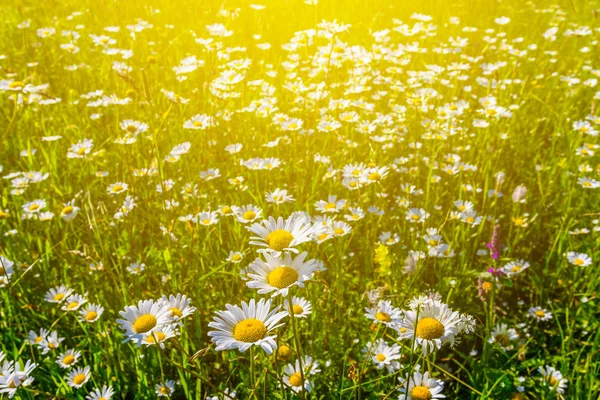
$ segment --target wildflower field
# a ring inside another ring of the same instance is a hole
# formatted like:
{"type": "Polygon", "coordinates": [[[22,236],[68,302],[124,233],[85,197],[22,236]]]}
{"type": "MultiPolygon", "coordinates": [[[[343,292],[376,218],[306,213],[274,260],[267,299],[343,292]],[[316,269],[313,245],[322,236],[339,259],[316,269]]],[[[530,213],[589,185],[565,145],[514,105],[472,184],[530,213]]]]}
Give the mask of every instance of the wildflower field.
{"type": "Polygon", "coordinates": [[[516,1],[298,0],[225,1],[159,0],[4,0],[0,24],[0,398],[31,399],[395,399],[592,399],[600,399],[600,164],[599,153],[600,2],[595,0],[516,1]]]}

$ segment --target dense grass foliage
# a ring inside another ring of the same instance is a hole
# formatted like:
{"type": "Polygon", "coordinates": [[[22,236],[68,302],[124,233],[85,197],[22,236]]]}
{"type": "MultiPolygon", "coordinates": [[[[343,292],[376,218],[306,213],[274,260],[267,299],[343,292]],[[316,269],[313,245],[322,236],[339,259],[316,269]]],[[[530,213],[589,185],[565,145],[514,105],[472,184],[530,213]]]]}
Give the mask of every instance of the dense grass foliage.
{"type": "Polygon", "coordinates": [[[108,1],[13,1],[4,4],[0,31],[0,397],[26,399],[244,399],[580,399],[597,400],[600,395],[599,245],[600,209],[598,82],[600,72],[597,0],[559,2],[286,0],[280,1],[108,1]]]}

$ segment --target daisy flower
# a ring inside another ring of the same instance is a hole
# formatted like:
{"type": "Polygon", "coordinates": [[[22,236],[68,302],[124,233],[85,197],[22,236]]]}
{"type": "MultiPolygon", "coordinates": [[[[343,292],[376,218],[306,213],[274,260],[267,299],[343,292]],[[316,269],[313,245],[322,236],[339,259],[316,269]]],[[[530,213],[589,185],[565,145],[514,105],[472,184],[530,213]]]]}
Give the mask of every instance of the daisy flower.
{"type": "Polygon", "coordinates": [[[296,285],[300,287],[304,287],[304,282],[311,279],[316,269],[316,261],[311,259],[305,262],[308,252],[304,252],[293,259],[291,254],[287,253],[281,257],[274,256],[264,252],[265,262],[258,257],[249,267],[255,272],[246,274],[251,280],[246,283],[249,288],[258,289],[258,294],[264,294],[274,292],[272,296],[280,295],[287,296],[289,288],[296,285]]]}
{"type": "Polygon", "coordinates": [[[206,226],[217,224],[219,221],[219,215],[217,212],[205,211],[198,214],[194,217],[194,222],[195,222],[201,225],[206,226]]]}
{"type": "Polygon", "coordinates": [[[503,272],[509,277],[515,276],[520,274],[526,269],[530,266],[529,262],[522,260],[518,260],[516,261],[512,261],[502,267],[501,271],[503,272]]]}
{"type": "Polygon", "coordinates": [[[104,308],[100,305],[92,304],[90,303],[79,311],[80,318],[79,318],[81,322],[85,322],[92,323],[98,320],[100,316],[104,312],[104,308]]]}
{"type": "Polygon", "coordinates": [[[396,344],[389,346],[387,342],[381,338],[372,343],[370,341],[363,350],[363,354],[370,359],[375,364],[377,369],[387,368],[389,373],[393,373],[400,368],[399,358],[401,357],[400,352],[400,347],[396,344]]]}
{"type": "Polygon", "coordinates": [[[327,201],[323,200],[320,200],[315,203],[316,210],[323,213],[336,213],[343,209],[346,205],[346,200],[342,199],[338,200],[336,195],[329,195],[327,201]]]}
{"type": "Polygon", "coordinates": [[[585,266],[589,266],[592,262],[592,258],[588,255],[584,253],[568,252],[567,254],[567,258],[569,262],[573,265],[585,267],[585,266]]]}
{"type": "Polygon", "coordinates": [[[137,306],[126,306],[124,310],[119,313],[125,319],[117,319],[121,329],[125,331],[126,338],[124,342],[132,340],[137,342],[138,347],[144,338],[153,333],[161,331],[165,325],[171,324],[172,319],[171,317],[172,311],[169,310],[168,304],[161,300],[157,301],[151,300],[139,301],[137,306]]]}
{"type": "Polygon", "coordinates": [[[155,331],[147,335],[143,338],[142,343],[148,346],[154,345],[158,343],[161,348],[164,349],[164,342],[169,339],[177,336],[178,334],[174,326],[170,325],[165,325],[161,330],[155,331]]]}
{"type": "Polygon", "coordinates": [[[357,221],[363,218],[364,218],[365,214],[363,209],[358,207],[354,208],[352,207],[348,209],[349,212],[350,213],[344,216],[346,220],[350,222],[355,221],[357,221]]]}
{"type": "Polygon", "coordinates": [[[65,339],[60,337],[59,337],[57,332],[53,331],[55,332],[52,332],[43,339],[39,344],[39,346],[42,350],[42,354],[47,354],[49,351],[57,349],[60,345],[60,343],[65,339]]]}
{"type": "Polygon", "coordinates": [[[302,297],[292,296],[291,303],[291,311],[290,308],[290,303],[289,299],[286,299],[283,304],[284,309],[288,312],[288,315],[293,316],[297,318],[306,318],[311,315],[312,310],[312,306],[310,302],[302,297]],[[292,311],[292,313],[289,312],[292,311]]]}
{"type": "Polygon", "coordinates": [[[243,252],[235,251],[230,251],[230,253],[226,261],[234,263],[240,263],[242,261],[244,254],[243,252]]]}
{"type": "Polygon", "coordinates": [[[196,308],[190,305],[191,301],[187,296],[178,293],[177,296],[171,295],[168,297],[163,295],[162,300],[166,303],[168,307],[171,312],[171,317],[174,321],[178,321],[190,315],[196,311],[196,308]]]}
{"type": "Polygon", "coordinates": [[[509,350],[513,348],[512,342],[518,339],[519,336],[514,328],[508,328],[506,324],[498,323],[491,332],[491,336],[488,340],[489,343],[495,343],[504,349],[509,350]]]}
{"type": "Polygon", "coordinates": [[[411,208],[406,213],[406,220],[411,221],[409,222],[413,223],[423,222],[431,215],[424,210],[425,209],[411,208]]]}
{"type": "Polygon", "coordinates": [[[46,201],[42,199],[37,199],[35,200],[27,203],[22,206],[23,210],[27,213],[29,214],[38,213],[43,209],[46,207],[46,201]]]}
{"type": "Polygon", "coordinates": [[[238,221],[245,224],[251,222],[262,217],[262,209],[256,206],[252,205],[246,205],[241,207],[233,206],[232,208],[235,216],[238,221]]]}
{"type": "Polygon", "coordinates": [[[64,206],[61,212],[61,217],[66,221],[70,221],[74,219],[77,215],[80,209],[80,208],[74,205],[75,201],[74,199],[64,204],[64,206]]]}
{"type": "Polygon", "coordinates": [[[62,310],[67,311],[75,311],[80,308],[79,307],[87,302],[87,299],[86,299],[82,296],[78,294],[72,294],[66,298],[66,300],[61,308],[62,310]]]}
{"type": "Polygon", "coordinates": [[[174,392],[175,388],[175,381],[167,379],[164,383],[155,385],[155,389],[157,396],[161,397],[165,397],[169,396],[174,392]]]}
{"type": "Polygon", "coordinates": [[[440,348],[446,343],[454,344],[455,337],[459,332],[459,324],[461,320],[459,313],[450,309],[448,305],[444,304],[437,300],[431,300],[425,302],[420,306],[405,312],[405,317],[400,324],[399,330],[401,338],[407,338],[414,341],[415,347],[421,346],[425,356],[429,353],[440,348]]]}
{"type": "Polygon", "coordinates": [[[272,203],[278,204],[282,204],[286,202],[292,202],[296,200],[292,197],[293,196],[288,195],[287,190],[283,189],[275,189],[274,191],[266,194],[266,201],[272,203]]]}
{"type": "Polygon", "coordinates": [[[27,387],[35,380],[30,375],[37,366],[38,365],[28,360],[22,368],[20,363],[18,362],[11,363],[11,367],[2,375],[0,377],[0,394],[7,394],[9,398],[13,397],[20,386],[27,387]]]}
{"type": "Polygon", "coordinates": [[[279,305],[271,311],[271,300],[262,299],[257,303],[253,298],[249,303],[243,302],[241,306],[226,304],[227,310],[221,311],[217,311],[213,321],[209,323],[209,327],[216,329],[208,333],[216,347],[217,351],[232,349],[237,349],[244,352],[254,345],[259,346],[270,355],[277,348],[276,335],[269,335],[272,331],[284,324],[278,324],[280,320],[287,316],[287,312],[283,311],[279,311],[279,305]]]}
{"type": "Polygon", "coordinates": [[[115,195],[124,192],[128,190],[128,184],[122,182],[118,182],[108,186],[107,190],[110,195],[115,195]]]}
{"type": "Polygon", "coordinates": [[[288,364],[284,369],[284,373],[283,380],[284,384],[291,388],[295,392],[297,393],[303,390],[310,392],[312,389],[312,385],[306,374],[303,374],[300,364],[299,360],[295,360],[295,364],[288,364]]]}
{"type": "Polygon", "coordinates": [[[267,220],[263,220],[262,223],[255,223],[247,229],[258,236],[251,237],[250,244],[266,247],[257,251],[262,252],[270,253],[276,256],[289,251],[297,253],[298,251],[295,247],[305,242],[311,241],[311,235],[316,231],[309,220],[303,217],[295,217],[291,216],[285,220],[280,217],[276,221],[272,216],[267,220]]]}
{"type": "Polygon", "coordinates": [[[79,367],[73,370],[69,373],[67,381],[69,385],[75,388],[79,388],[83,386],[90,378],[90,366],[84,367],[79,367]]]}
{"type": "Polygon", "coordinates": [[[547,321],[551,319],[552,319],[552,313],[549,311],[538,306],[534,307],[529,308],[528,312],[530,316],[539,321],[547,321]]]}
{"type": "Polygon", "coordinates": [[[338,237],[340,236],[344,236],[348,234],[352,231],[352,227],[350,225],[343,221],[334,221],[331,227],[331,229],[334,235],[338,237]]]}
{"type": "Polygon", "coordinates": [[[545,367],[539,367],[538,370],[543,376],[543,381],[546,385],[550,387],[552,391],[557,390],[555,391],[561,394],[564,394],[568,383],[567,379],[563,377],[562,373],[551,366],[546,365],[545,367]]]}
{"type": "Polygon", "coordinates": [[[69,149],[67,155],[68,158],[84,158],[90,153],[93,146],[93,140],[89,139],[85,139],[77,143],[72,145],[69,149]]]}
{"type": "Polygon", "coordinates": [[[56,362],[60,367],[66,369],[71,367],[76,364],[81,355],[82,354],[78,351],[70,349],[64,352],[57,357],[56,362]]]}
{"type": "Polygon", "coordinates": [[[391,301],[387,300],[380,300],[375,307],[368,308],[370,307],[365,308],[366,313],[364,315],[375,323],[378,324],[383,324],[389,327],[394,327],[402,321],[403,316],[401,310],[392,306],[391,301]]]}
{"type": "Polygon", "coordinates": [[[110,400],[112,397],[114,393],[112,387],[104,385],[101,389],[94,389],[90,394],[86,396],[86,400],[110,400]]]}
{"type": "Polygon", "coordinates": [[[39,345],[46,338],[49,333],[49,331],[43,328],[41,328],[39,332],[31,331],[29,331],[28,338],[29,336],[28,341],[30,344],[34,344],[39,345]]]}
{"type": "Polygon", "coordinates": [[[128,133],[136,136],[141,133],[147,131],[148,127],[148,125],[144,123],[138,121],[130,120],[123,120],[120,124],[120,128],[128,133]]]}
{"type": "Polygon", "coordinates": [[[432,378],[430,378],[428,371],[423,374],[416,370],[410,378],[407,374],[405,378],[400,377],[399,379],[401,387],[398,389],[402,394],[397,398],[400,400],[428,400],[445,398],[445,395],[441,394],[443,387],[443,381],[432,378]]]}
{"type": "Polygon", "coordinates": [[[216,212],[221,215],[223,216],[234,215],[232,206],[224,205],[219,205],[219,206],[216,212]]]}

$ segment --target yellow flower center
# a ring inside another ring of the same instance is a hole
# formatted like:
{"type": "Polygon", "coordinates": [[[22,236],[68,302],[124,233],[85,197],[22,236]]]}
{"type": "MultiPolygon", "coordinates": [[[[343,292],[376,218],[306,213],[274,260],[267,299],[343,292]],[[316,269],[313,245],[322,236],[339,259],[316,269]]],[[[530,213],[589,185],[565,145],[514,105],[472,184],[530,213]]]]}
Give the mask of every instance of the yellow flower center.
{"type": "Polygon", "coordinates": [[[550,384],[551,386],[555,386],[558,382],[556,378],[554,376],[550,376],[549,379],[550,384]]]}
{"type": "Polygon", "coordinates": [[[574,264],[579,265],[585,264],[584,263],[584,261],[580,258],[578,258],[574,260],[574,264]]]}
{"type": "Polygon", "coordinates": [[[419,216],[416,214],[414,214],[411,216],[412,220],[419,220],[419,216]]]}
{"type": "Polygon", "coordinates": [[[327,233],[323,233],[317,236],[318,240],[323,241],[321,240],[325,240],[328,236],[328,234],[327,233]]]}
{"type": "Polygon", "coordinates": [[[299,276],[297,271],[293,268],[286,266],[281,266],[274,269],[269,273],[267,277],[267,281],[270,285],[279,289],[285,288],[291,285],[297,281],[299,276]]]}
{"type": "Polygon", "coordinates": [[[159,390],[161,394],[165,394],[166,395],[170,394],[170,389],[168,387],[164,386],[159,389],[159,390]]]}
{"type": "Polygon", "coordinates": [[[64,293],[57,293],[54,297],[53,299],[56,301],[61,301],[64,297],[65,296],[64,293]]]}
{"type": "Polygon", "coordinates": [[[235,339],[239,341],[249,343],[253,343],[263,339],[267,331],[267,329],[263,322],[254,318],[248,318],[240,322],[235,326],[233,334],[235,339]]]}
{"type": "Polygon", "coordinates": [[[302,314],[304,310],[303,310],[302,306],[296,304],[292,306],[293,312],[296,315],[302,314]]]}
{"type": "MultiPolygon", "coordinates": [[[[224,214],[230,213],[231,212],[231,208],[228,206],[224,206],[223,208],[222,206],[221,212],[224,214]]],[[[190,190],[191,192],[191,187],[190,190]]]]}
{"type": "Polygon", "coordinates": [[[536,316],[541,318],[545,317],[545,312],[541,310],[537,310],[536,312],[535,310],[535,314],[536,316]]]}
{"type": "Polygon", "coordinates": [[[291,385],[295,387],[298,387],[303,385],[303,380],[301,374],[297,372],[289,376],[290,385],[291,385]]]}
{"type": "Polygon", "coordinates": [[[84,155],[87,149],[84,147],[82,147],[78,149],[77,154],[81,156],[84,155]]]}
{"type": "Polygon", "coordinates": [[[239,261],[241,260],[241,256],[239,254],[235,254],[231,257],[232,261],[239,261]]]}
{"type": "Polygon", "coordinates": [[[149,331],[155,327],[157,323],[155,316],[151,314],[143,314],[136,319],[133,325],[133,329],[135,333],[145,333],[149,331]]]}
{"type": "Polygon", "coordinates": [[[375,358],[379,361],[382,362],[386,360],[386,356],[382,353],[378,353],[380,354],[377,354],[375,358]]]}
{"type": "Polygon", "coordinates": [[[123,186],[119,185],[115,185],[114,187],[113,185],[112,192],[115,193],[122,191],[124,189],[123,186]]]}
{"type": "Polygon", "coordinates": [[[20,81],[14,81],[10,83],[9,86],[11,89],[20,88],[24,86],[24,83],[20,81]]]}
{"type": "Polygon", "coordinates": [[[78,307],[79,305],[79,303],[77,302],[71,302],[67,305],[67,309],[70,310],[71,310],[78,307]]]}
{"type": "Polygon", "coordinates": [[[287,359],[292,355],[292,351],[290,347],[286,345],[282,345],[278,348],[277,353],[277,357],[281,359],[287,359]]]}
{"type": "Polygon", "coordinates": [[[36,204],[31,204],[29,207],[29,211],[35,211],[39,209],[40,207],[40,205],[36,204]]]}
{"type": "Polygon", "coordinates": [[[43,339],[43,337],[42,336],[38,336],[34,341],[36,343],[40,343],[43,339]]]}
{"type": "Polygon", "coordinates": [[[248,210],[250,211],[246,211],[243,215],[243,218],[246,220],[252,220],[256,217],[256,213],[254,211],[248,210]]]}
{"type": "Polygon", "coordinates": [[[511,270],[513,273],[517,273],[520,272],[520,271],[522,267],[518,265],[514,266],[511,270]]]}
{"type": "Polygon", "coordinates": [[[9,214],[7,212],[0,210],[0,218],[5,219],[3,218],[8,218],[9,216],[9,214]]]}
{"type": "Polygon", "coordinates": [[[199,127],[203,125],[204,124],[200,121],[195,121],[194,123],[193,121],[193,126],[195,127],[199,127]]]}
{"type": "Polygon", "coordinates": [[[132,133],[136,131],[137,131],[137,127],[134,125],[128,125],[126,129],[127,131],[132,133]]]}
{"type": "Polygon", "coordinates": [[[372,181],[380,180],[381,176],[379,173],[375,172],[370,174],[369,173],[368,179],[372,181]]]}
{"type": "Polygon", "coordinates": [[[417,323],[416,332],[417,336],[423,339],[429,340],[438,339],[443,335],[445,330],[444,327],[436,318],[427,317],[422,319],[417,323]]]}
{"type": "Polygon", "coordinates": [[[385,322],[391,322],[391,318],[390,315],[384,312],[377,312],[375,316],[375,317],[378,321],[385,322]]]}
{"type": "Polygon", "coordinates": [[[68,215],[72,213],[73,213],[74,209],[72,206],[67,206],[63,208],[62,213],[64,215],[68,215]]]}
{"type": "Polygon", "coordinates": [[[179,308],[175,307],[169,308],[172,314],[172,316],[175,316],[181,318],[182,316],[182,312],[179,308]]]}
{"type": "Polygon", "coordinates": [[[286,230],[279,229],[267,234],[266,241],[270,248],[274,250],[281,251],[289,246],[294,238],[292,234],[286,230]]]}
{"type": "Polygon", "coordinates": [[[412,389],[411,394],[411,398],[414,400],[428,400],[432,399],[432,395],[430,391],[427,387],[423,386],[416,386],[412,389]]]}
{"type": "Polygon", "coordinates": [[[90,311],[86,313],[85,319],[88,321],[92,321],[96,319],[97,317],[97,313],[94,311],[90,311]]]}
{"type": "Polygon", "coordinates": [[[341,235],[345,233],[345,231],[341,228],[337,228],[333,231],[338,235],[341,235]]]}
{"type": "Polygon", "coordinates": [[[85,374],[78,374],[73,378],[73,382],[77,385],[81,385],[85,380],[86,378],[85,374]]]}
{"type": "Polygon", "coordinates": [[[150,343],[155,343],[157,339],[159,343],[163,341],[166,337],[166,334],[162,332],[155,332],[147,337],[146,340],[146,341],[150,343]]]}
{"type": "Polygon", "coordinates": [[[64,365],[70,365],[75,361],[75,357],[72,355],[68,355],[64,357],[62,361],[64,365]]]}
{"type": "Polygon", "coordinates": [[[325,210],[333,210],[337,208],[335,203],[327,203],[324,207],[325,210]]]}
{"type": "Polygon", "coordinates": [[[497,342],[503,346],[507,346],[510,344],[510,340],[508,336],[505,334],[499,334],[495,336],[496,343],[497,342]]]}

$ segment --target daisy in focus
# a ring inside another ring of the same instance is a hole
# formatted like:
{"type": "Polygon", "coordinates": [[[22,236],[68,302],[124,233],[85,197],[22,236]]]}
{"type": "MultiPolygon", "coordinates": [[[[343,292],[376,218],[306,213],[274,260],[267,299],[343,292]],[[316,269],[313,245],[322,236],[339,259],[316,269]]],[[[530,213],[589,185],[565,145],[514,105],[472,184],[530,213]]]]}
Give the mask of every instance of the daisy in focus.
{"type": "Polygon", "coordinates": [[[247,229],[258,236],[251,237],[250,244],[265,248],[257,250],[260,253],[269,253],[275,256],[280,256],[282,252],[293,252],[298,253],[296,247],[303,243],[311,241],[311,236],[315,234],[315,230],[310,221],[302,217],[295,217],[291,216],[285,220],[280,217],[276,220],[272,217],[259,223],[255,223],[247,229]]]}
{"type": "Polygon", "coordinates": [[[303,252],[294,258],[288,253],[280,257],[273,256],[268,253],[263,253],[265,260],[258,258],[249,266],[255,273],[247,273],[250,280],[246,283],[249,288],[258,289],[258,294],[267,294],[273,292],[272,297],[279,295],[287,296],[289,288],[295,286],[304,287],[304,282],[310,280],[315,272],[318,268],[315,260],[311,260],[305,261],[309,253],[303,252]]]}
{"type": "Polygon", "coordinates": [[[169,304],[162,300],[157,301],[151,300],[140,300],[136,306],[126,306],[124,310],[119,312],[123,319],[117,319],[121,329],[125,331],[126,338],[123,342],[131,341],[135,341],[138,346],[142,343],[142,340],[153,333],[161,331],[164,326],[172,323],[172,312],[169,308],[169,304]]]}
{"type": "Polygon", "coordinates": [[[271,300],[261,299],[257,302],[252,298],[249,303],[242,302],[241,306],[226,304],[226,310],[216,312],[215,316],[208,326],[214,329],[207,334],[215,344],[217,351],[235,349],[244,352],[252,346],[260,346],[266,353],[270,354],[277,349],[276,335],[271,334],[273,330],[283,325],[280,321],[287,316],[287,312],[279,311],[280,306],[271,309],[271,300]]]}

